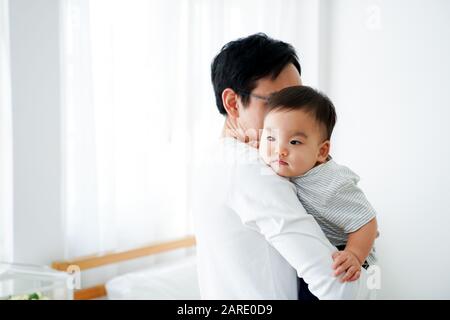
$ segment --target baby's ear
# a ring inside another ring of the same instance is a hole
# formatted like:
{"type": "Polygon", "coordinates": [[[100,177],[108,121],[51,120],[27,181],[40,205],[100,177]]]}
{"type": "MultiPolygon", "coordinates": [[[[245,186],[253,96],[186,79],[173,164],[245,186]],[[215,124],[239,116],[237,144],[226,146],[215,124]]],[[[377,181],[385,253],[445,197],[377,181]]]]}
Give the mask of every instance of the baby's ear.
{"type": "Polygon", "coordinates": [[[330,142],[331,141],[327,140],[320,145],[318,157],[317,162],[323,163],[326,162],[327,159],[330,151],[330,142]]]}

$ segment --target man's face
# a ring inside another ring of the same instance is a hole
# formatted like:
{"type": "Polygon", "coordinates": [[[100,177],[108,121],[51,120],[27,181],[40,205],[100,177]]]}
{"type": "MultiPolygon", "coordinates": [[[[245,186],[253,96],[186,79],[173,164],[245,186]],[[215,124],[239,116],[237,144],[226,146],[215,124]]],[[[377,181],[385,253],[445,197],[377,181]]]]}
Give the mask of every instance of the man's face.
{"type": "Polygon", "coordinates": [[[288,64],[282,71],[274,81],[271,77],[263,78],[257,81],[257,84],[255,88],[251,93],[252,95],[247,106],[243,106],[242,101],[238,100],[239,108],[239,116],[238,120],[240,125],[244,129],[251,140],[259,140],[259,136],[260,132],[263,127],[264,118],[268,110],[267,101],[263,99],[254,97],[256,96],[263,97],[269,97],[273,93],[287,87],[293,86],[302,85],[300,74],[293,64],[288,64]]]}

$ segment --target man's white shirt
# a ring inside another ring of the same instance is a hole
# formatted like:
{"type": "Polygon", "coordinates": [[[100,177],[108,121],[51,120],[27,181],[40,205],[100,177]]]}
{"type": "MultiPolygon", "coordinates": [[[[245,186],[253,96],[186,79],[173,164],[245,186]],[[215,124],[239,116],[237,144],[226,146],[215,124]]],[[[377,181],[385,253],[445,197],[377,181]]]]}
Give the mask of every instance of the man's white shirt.
{"type": "Polygon", "coordinates": [[[297,274],[309,284],[310,291],[320,299],[370,299],[374,293],[367,286],[367,273],[365,269],[361,269],[361,277],[357,281],[342,283],[333,275],[332,264],[332,254],[337,250],[328,240],[313,217],[306,213],[296,195],[296,189],[290,181],[275,174],[260,160],[257,149],[251,147],[232,138],[223,138],[217,145],[206,153],[201,162],[196,163],[192,203],[197,246],[197,259],[200,290],[203,299],[297,299],[297,274]]]}

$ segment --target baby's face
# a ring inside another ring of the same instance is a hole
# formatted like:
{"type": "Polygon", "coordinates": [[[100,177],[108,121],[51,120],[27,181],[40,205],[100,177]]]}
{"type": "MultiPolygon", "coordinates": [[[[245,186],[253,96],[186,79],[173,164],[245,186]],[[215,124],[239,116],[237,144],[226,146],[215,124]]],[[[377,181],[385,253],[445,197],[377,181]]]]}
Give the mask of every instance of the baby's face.
{"type": "Polygon", "coordinates": [[[320,124],[315,120],[313,116],[301,110],[295,110],[291,111],[273,111],[266,115],[264,126],[260,142],[260,154],[263,160],[280,176],[289,177],[299,176],[304,174],[311,169],[318,163],[325,162],[328,155],[329,147],[329,141],[324,141],[324,135],[320,124]]]}

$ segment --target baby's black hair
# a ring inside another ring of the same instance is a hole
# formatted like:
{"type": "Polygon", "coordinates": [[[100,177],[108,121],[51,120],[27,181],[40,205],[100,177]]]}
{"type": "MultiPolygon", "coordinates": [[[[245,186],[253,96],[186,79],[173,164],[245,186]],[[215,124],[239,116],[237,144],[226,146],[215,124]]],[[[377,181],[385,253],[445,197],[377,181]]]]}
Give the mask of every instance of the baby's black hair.
{"type": "Polygon", "coordinates": [[[285,88],[271,95],[268,103],[270,112],[277,111],[283,111],[302,110],[313,115],[316,120],[325,127],[327,140],[330,140],[337,118],[335,108],[331,100],[324,94],[308,86],[294,86],[285,88]]]}

